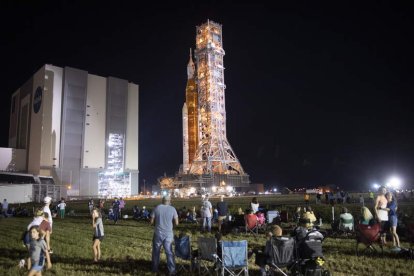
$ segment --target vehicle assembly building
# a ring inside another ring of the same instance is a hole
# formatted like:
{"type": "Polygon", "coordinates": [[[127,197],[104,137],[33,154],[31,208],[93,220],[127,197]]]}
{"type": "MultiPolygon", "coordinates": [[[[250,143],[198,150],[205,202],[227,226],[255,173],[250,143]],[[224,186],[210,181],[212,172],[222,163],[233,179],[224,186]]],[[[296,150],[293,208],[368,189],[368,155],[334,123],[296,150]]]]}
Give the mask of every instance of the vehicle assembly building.
{"type": "Polygon", "coordinates": [[[191,51],[187,71],[186,101],[182,109],[183,132],[183,164],[170,185],[165,185],[160,189],[188,189],[188,193],[202,189],[209,193],[228,193],[239,187],[245,187],[250,184],[249,175],[245,173],[227,139],[226,124],[224,69],[223,58],[225,53],[223,49],[222,26],[212,21],[207,21],[206,23],[196,28],[196,47],[195,54],[196,64],[194,64],[191,51]]]}
{"type": "Polygon", "coordinates": [[[63,68],[51,65],[44,65],[21,87],[12,95],[10,117],[9,142],[10,152],[18,152],[14,149],[26,150],[23,154],[11,154],[4,167],[8,171],[23,172],[35,175],[52,176],[56,184],[66,187],[68,196],[97,196],[102,197],[138,195],[138,86],[125,80],[113,77],[107,78],[91,74],[86,71],[67,67],[63,68]]]}

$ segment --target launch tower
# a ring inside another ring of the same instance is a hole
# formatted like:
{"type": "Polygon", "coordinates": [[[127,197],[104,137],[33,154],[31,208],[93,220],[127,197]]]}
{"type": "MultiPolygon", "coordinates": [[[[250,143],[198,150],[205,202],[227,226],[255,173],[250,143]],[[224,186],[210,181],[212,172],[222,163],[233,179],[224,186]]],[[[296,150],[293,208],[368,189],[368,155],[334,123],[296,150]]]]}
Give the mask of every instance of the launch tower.
{"type": "Polygon", "coordinates": [[[226,128],[225,93],[224,74],[223,57],[225,53],[223,49],[222,40],[222,25],[210,21],[196,28],[196,49],[195,53],[197,68],[198,92],[199,118],[199,141],[197,150],[189,172],[192,174],[236,174],[240,175],[244,174],[243,168],[238,160],[227,139],[226,128]]]}
{"type": "Polygon", "coordinates": [[[227,139],[226,126],[225,92],[223,59],[224,53],[222,42],[222,25],[208,20],[206,23],[196,28],[196,48],[195,53],[196,65],[193,61],[191,51],[187,71],[186,101],[183,106],[182,114],[183,128],[183,164],[179,171],[168,185],[164,184],[165,177],[159,178],[161,189],[169,190],[178,189],[184,194],[183,189],[189,195],[201,190],[205,192],[215,194],[232,192],[239,187],[246,187],[250,184],[249,175],[245,173],[227,139]]]}

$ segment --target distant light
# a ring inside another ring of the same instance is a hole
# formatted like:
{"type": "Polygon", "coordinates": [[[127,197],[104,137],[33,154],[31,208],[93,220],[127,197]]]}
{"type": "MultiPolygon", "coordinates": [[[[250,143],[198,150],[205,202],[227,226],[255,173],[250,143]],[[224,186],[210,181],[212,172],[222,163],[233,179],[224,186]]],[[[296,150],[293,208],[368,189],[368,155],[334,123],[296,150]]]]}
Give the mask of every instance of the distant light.
{"type": "Polygon", "coordinates": [[[273,192],[277,192],[277,188],[275,188],[274,187],[273,192]]]}
{"type": "Polygon", "coordinates": [[[227,192],[229,192],[233,191],[233,187],[231,186],[227,186],[226,188],[227,192]]]}
{"type": "Polygon", "coordinates": [[[393,188],[395,189],[400,188],[401,184],[402,184],[402,180],[399,178],[394,176],[392,177],[388,180],[388,181],[386,185],[388,187],[393,188]]]}
{"type": "Polygon", "coordinates": [[[372,187],[375,189],[377,189],[381,186],[379,184],[375,183],[373,185],[372,183],[372,187]]]}
{"type": "Polygon", "coordinates": [[[211,188],[213,192],[216,192],[217,188],[216,186],[212,186],[212,188],[211,188]]]}

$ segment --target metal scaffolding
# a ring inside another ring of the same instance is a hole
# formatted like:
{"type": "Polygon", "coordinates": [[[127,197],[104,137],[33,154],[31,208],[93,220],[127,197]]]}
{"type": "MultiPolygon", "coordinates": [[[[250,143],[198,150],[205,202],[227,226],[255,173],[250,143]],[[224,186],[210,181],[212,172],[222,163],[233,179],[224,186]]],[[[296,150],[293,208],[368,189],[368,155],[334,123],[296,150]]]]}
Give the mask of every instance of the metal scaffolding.
{"type": "Polygon", "coordinates": [[[245,175],[244,171],[240,163],[230,145],[227,139],[226,128],[225,93],[224,74],[223,57],[225,53],[222,46],[222,27],[220,24],[210,21],[196,28],[197,33],[196,40],[196,49],[195,53],[197,69],[198,103],[198,123],[199,138],[198,147],[193,161],[190,167],[189,173],[197,175],[206,174],[218,174],[245,175]]]}

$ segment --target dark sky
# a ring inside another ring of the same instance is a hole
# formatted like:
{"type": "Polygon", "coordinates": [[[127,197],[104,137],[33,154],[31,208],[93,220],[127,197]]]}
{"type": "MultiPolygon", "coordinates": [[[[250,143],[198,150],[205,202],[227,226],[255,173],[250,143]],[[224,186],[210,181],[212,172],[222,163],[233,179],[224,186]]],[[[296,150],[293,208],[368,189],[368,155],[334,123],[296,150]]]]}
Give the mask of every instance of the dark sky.
{"type": "Polygon", "coordinates": [[[203,4],[187,3],[153,7],[120,3],[108,5],[103,2],[38,1],[0,1],[1,57],[1,125],[0,146],[7,147],[10,95],[45,63],[82,69],[97,75],[119,77],[140,85],[140,179],[152,184],[165,172],[171,176],[177,171],[182,161],[182,140],[181,111],[184,99],[189,48],[195,46],[195,27],[210,19],[223,25],[224,62],[225,70],[227,123],[228,139],[246,172],[250,174],[252,182],[283,186],[310,186],[324,184],[334,184],[355,189],[376,181],[382,183],[391,173],[401,176],[408,185],[414,183],[413,75],[413,5],[397,1],[354,2],[338,1],[330,5],[316,5],[314,1],[288,6],[284,4],[222,4],[218,1],[203,1],[203,4]]]}

